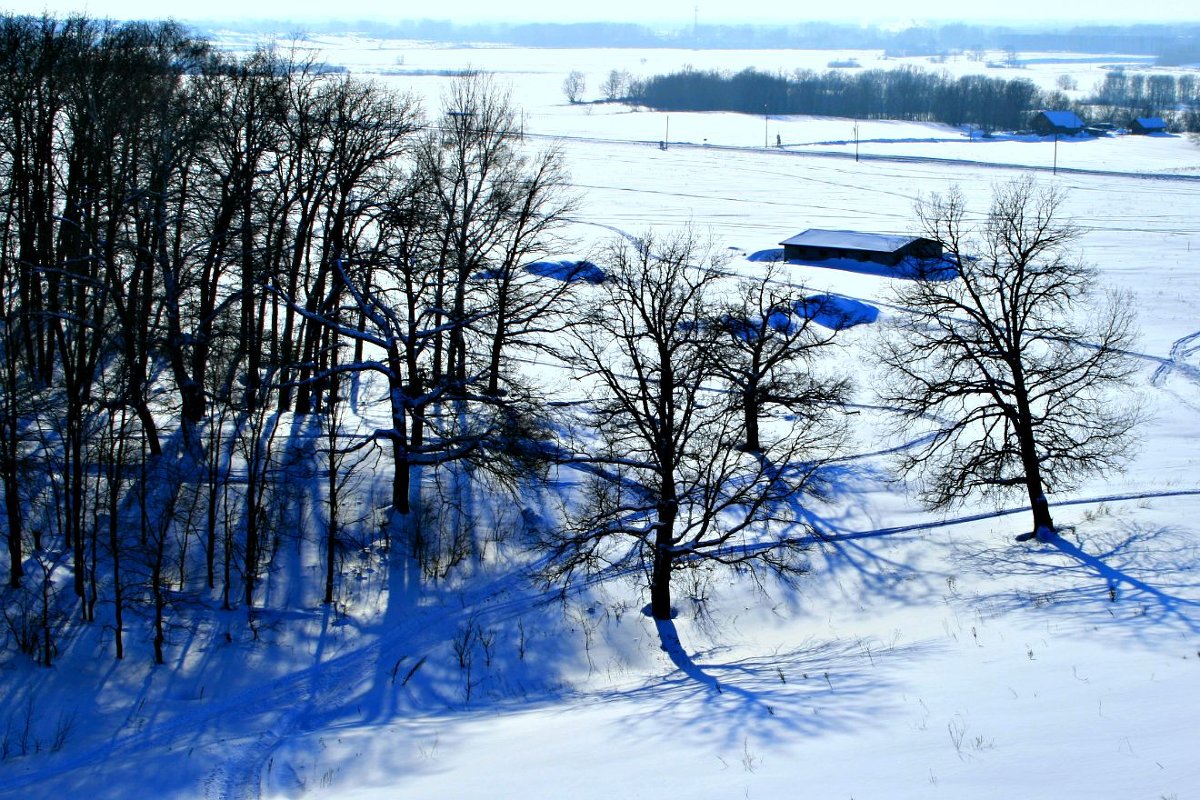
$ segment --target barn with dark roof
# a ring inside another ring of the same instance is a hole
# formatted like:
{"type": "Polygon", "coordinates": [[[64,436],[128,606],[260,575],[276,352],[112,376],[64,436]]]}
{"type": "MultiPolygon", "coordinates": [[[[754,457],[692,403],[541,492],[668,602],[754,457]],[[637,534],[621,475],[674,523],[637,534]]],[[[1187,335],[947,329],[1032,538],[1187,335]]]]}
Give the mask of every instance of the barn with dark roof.
{"type": "Polygon", "coordinates": [[[943,255],[941,244],[930,239],[906,235],[895,235],[839,230],[809,229],[780,243],[784,249],[784,259],[810,262],[843,259],[875,263],[888,266],[896,266],[906,259],[937,259],[943,255]]]}
{"type": "Polygon", "coordinates": [[[1133,119],[1130,128],[1131,133],[1145,135],[1166,133],[1168,129],[1165,121],[1159,117],[1140,117],[1133,119]]]}
{"type": "Polygon", "coordinates": [[[1031,120],[1031,126],[1036,133],[1041,136],[1052,135],[1077,135],[1085,130],[1086,125],[1078,115],[1071,111],[1044,110],[1036,113],[1031,120]]]}

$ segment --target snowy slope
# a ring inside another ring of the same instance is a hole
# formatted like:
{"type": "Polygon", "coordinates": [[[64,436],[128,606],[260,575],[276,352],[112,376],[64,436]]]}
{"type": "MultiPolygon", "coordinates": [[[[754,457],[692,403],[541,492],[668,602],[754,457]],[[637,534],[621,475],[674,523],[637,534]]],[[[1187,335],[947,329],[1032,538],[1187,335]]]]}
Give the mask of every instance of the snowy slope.
{"type": "MultiPolygon", "coordinates": [[[[585,242],[692,224],[729,250],[732,270],[750,273],[762,267],[746,257],[809,227],[904,231],[917,196],[958,184],[981,212],[994,185],[1031,167],[1069,191],[1067,211],[1086,231],[1080,248],[1110,286],[1131,292],[1139,312],[1141,389],[1152,415],[1129,471],[1052,500],[1055,519],[1076,530],[1055,544],[1017,545],[1011,537],[1028,526],[1025,509],[963,508],[946,517],[924,512],[888,479],[889,414],[873,407],[861,348],[888,320],[889,279],[816,267],[788,266],[791,281],[880,307],[881,320],[844,331],[844,369],[860,381],[856,447],[844,462],[840,492],[816,512],[826,539],[811,548],[811,571],[791,588],[720,576],[709,586],[680,587],[676,631],[660,630],[640,612],[645,600],[633,579],[576,587],[564,597],[528,580],[529,557],[506,545],[442,582],[421,585],[396,555],[367,549],[342,574],[345,604],[330,611],[315,596],[317,550],[309,545],[267,580],[268,606],[250,628],[244,613],[192,608],[178,616],[165,669],[150,666],[145,643],[132,634],[129,659],[115,662],[103,626],[79,632],[50,671],[9,656],[0,664],[0,797],[657,798],[1190,798],[1200,793],[1200,535],[1200,320],[1200,183],[1187,177],[1200,167],[1200,149],[1181,137],[1059,143],[1059,164],[1090,171],[1049,174],[1049,142],[969,142],[958,132],[906,123],[860,123],[862,152],[911,159],[853,161],[851,144],[799,145],[847,138],[849,120],[767,120],[789,148],[762,148],[764,120],[722,115],[670,115],[672,148],[658,150],[665,116],[612,107],[567,107],[557,86],[572,64],[606,71],[614,52],[451,50],[341,40],[339,55],[400,70],[490,65],[505,71],[532,133],[558,136],[584,200],[575,233],[585,242]],[[681,648],[660,646],[675,632],[681,648]]],[[[657,70],[675,54],[649,53],[644,70],[657,70]]],[[[760,67],[783,66],[786,54],[767,54],[760,67]]]]}

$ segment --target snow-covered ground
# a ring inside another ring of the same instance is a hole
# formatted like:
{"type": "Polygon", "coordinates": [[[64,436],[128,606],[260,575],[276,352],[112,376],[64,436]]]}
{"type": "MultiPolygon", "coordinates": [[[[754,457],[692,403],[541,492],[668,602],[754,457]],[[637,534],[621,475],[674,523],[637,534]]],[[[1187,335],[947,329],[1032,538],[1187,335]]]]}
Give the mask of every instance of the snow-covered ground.
{"type": "MultiPolygon", "coordinates": [[[[612,70],[626,71],[636,79],[690,67],[734,72],[747,68],[788,73],[798,69],[826,71],[832,62],[854,60],[863,69],[888,69],[908,66],[951,75],[977,74],[1006,79],[1027,78],[1046,91],[1056,89],[1060,77],[1070,77],[1078,88],[1065,94],[1084,97],[1114,68],[1147,74],[1181,74],[1186,68],[1156,68],[1143,56],[1018,52],[1018,66],[1000,66],[1007,54],[988,52],[982,62],[965,56],[888,58],[880,51],[850,51],[634,49],[563,50],[493,46],[466,47],[354,37],[313,35],[299,42],[280,40],[277,46],[304,53],[411,92],[433,109],[452,75],[468,68],[486,71],[514,87],[517,102],[524,108],[527,131],[561,137],[703,144],[754,148],[781,142],[788,151],[855,153],[857,138],[859,156],[911,156],[1053,168],[1056,149],[1051,139],[998,137],[989,141],[948,126],[892,121],[865,121],[804,117],[758,117],[728,114],[665,114],[594,102],[572,106],[566,103],[561,86],[568,73],[579,70],[586,79],[585,101],[600,100],[602,83],[612,70]]],[[[1200,173],[1200,149],[1184,147],[1178,138],[1164,137],[1129,145],[1127,136],[1059,140],[1057,167],[1200,173]]],[[[230,37],[230,45],[244,50],[260,42],[250,37],[230,37]]]]}
{"type": "MultiPolygon", "coordinates": [[[[857,440],[837,496],[816,511],[828,540],[811,550],[811,571],[790,589],[726,577],[678,593],[680,649],[665,650],[635,582],[578,586],[565,596],[525,580],[522,557],[504,551],[440,583],[422,585],[390,556],[371,550],[345,566],[343,614],[322,607],[317,596],[282,602],[315,579],[315,542],[267,578],[267,605],[252,633],[243,612],[181,612],[164,669],[150,666],[146,643],[131,635],[129,659],[114,661],[102,626],[80,632],[49,671],[7,654],[0,664],[0,797],[656,798],[1191,798],[1200,793],[1200,527],[1200,352],[1200,180],[1200,149],[1181,136],[1059,142],[1056,176],[1049,142],[975,141],[942,126],[859,122],[860,154],[903,158],[854,160],[853,121],[650,113],[603,105],[567,106],[559,88],[568,70],[583,69],[594,86],[611,67],[649,74],[681,65],[790,68],[852,56],[871,67],[869,54],[737,53],[462,49],[327,39],[328,59],[360,71],[495,69],[510,82],[531,134],[557,137],[583,198],[576,228],[581,253],[612,235],[695,226],[729,251],[734,271],[761,269],[748,257],[808,227],[909,231],[914,198],[958,184],[981,213],[994,185],[1030,168],[1068,191],[1067,212],[1085,231],[1079,248],[1111,287],[1131,292],[1140,315],[1140,388],[1151,416],[1128,472],[1051,499],[1056,521],[1075,533],[1032,547],[1012,541],[1029,524],[1023,508],[966,507],[946,516],[925,513],[888,478],[889,415],[874,409],[860,347],[887,323],[888,278],[792,265],[791,280],[881,307],[880,321],[843,331],[845,370],[860,382],[857,440]]],[[[435,100],[446,77],[382,77],[435,100]]],[[[1043,61],[1021,72],[1051,83],[1063,64],[1043,61]]],[[[1070,68],[1084,87],[1101,63],[1084,61],[1070,68]]]]}

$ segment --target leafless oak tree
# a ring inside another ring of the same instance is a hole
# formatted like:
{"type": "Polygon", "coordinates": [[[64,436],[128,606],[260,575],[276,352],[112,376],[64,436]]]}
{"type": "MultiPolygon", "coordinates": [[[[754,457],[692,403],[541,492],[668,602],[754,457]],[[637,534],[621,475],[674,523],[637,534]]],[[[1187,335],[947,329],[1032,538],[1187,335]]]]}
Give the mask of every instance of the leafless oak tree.
{"type": "Polygon", "coordinates": [[[810,305],[803,291],[787,284],[777,263],[770,263],[762,276],[741,280],[737,292],[719,306],[713,324],[720,333],[721,356],[715,368],[739,398],[745,432],[744,448],[752,453],[761,450],[761,420],[776,410],[805,417],[804,431],[814,444],[822,438],[840,440],[841,412],[850,396],[850,381],[813,372],[821,355],[835,343],[835,331],[818,325],[811,316],[798,314],[797,307],[810,305]]]}
{"type": "Polygon", "coordinates": [[[1140,413],[1126,392],[1136,367],[1126,355],[1133,335],[1133,318],[1126,298],[1097,296],[1097,272],[1071,251],[1081,232],[1064,217],[1064,193],[1024,178],[998,187],[984,221],[973,224],[960,190],[919,201],[917,212],[925,233],[959,261],[959,277],[951,281],[917,280],[900,291],[897,303],[907,309],[880,341],[876,353],[886,375],[879,398],[902,414],[905,432],[918,437],[899,459],[902,473],[919,478],[920,497],[932,508],[949,507],[972,496],[1000,498],[1024,490],[1033,512],[1033,530],[1020,539],[1053,535],[1055,528],[1046,494],[1072,489],[1083,477],[1120,467],[1140,413]]]}
{"type": "Polygon", "coordinates": [[[660,240],[650,237],[616,243],[605,259],[609,274],[576,336],[572,357],[582,380],[593,385],[584,434],[572,464],[593,474],[562,531],[551,535],[554,575],[561,578],[577,571],[599,571],[612,564],[642,565],[648,574],[651,613],[656,620],[672,618],[671,576],[680,569],[715,564],[768,564],[782,571],[803,569],[798,503],[804,491],[817,488],[817,462],[798,459],[803,439],[787,426],[762,438],[758,453],[744,448],[745,430],[735,394],[720,376],[722,329],[712,324],[716,283],[725,279],[691,233],[660,240]]]}

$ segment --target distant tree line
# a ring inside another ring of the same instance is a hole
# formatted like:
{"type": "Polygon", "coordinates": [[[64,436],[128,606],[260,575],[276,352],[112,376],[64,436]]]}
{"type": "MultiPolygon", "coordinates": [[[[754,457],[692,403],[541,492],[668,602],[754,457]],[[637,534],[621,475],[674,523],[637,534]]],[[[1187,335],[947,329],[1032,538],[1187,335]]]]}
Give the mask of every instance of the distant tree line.
{"type": "Polygon", "coordinates": [[[1125,127],[1133,117],[1162,117],[1172,130],[1181,131],[1200,132],[1200,83],[1194,74],[1150,74],[1120,70],[1110,70],[1097,84],[1091,96],[1073,106],[1086,120],[1111,122],[1125,127]]]}
{"type": "Polygon", "coordinates": [[[788,114],[849,117],[859,119],[893,119],[976,126],[984,131],[1028,129],[1032,112],[1043,109],[1073,110],[1088,122],[1110,122],[1124,128],[1135,117],[1160,116],[1177,131],[1200,131],[1200,97],[1195,76],[1110,71],[1087,98],[1075,102],[1059,91],[1042,91],[1029,79],[1003,79],[977,75],[953,76],[906,65],[897,69],[852,71],[841,69],[820,72],[801,70],[788,74],[746,69],[736,73],[688,68],[672,73],[640,79],[610,77],[608,83],[627,87],[625,101],[663,111],[729,111],[751,114],[788,114]]]}
{"type": "Polygon", "coordinates": [[[821,73],[799,70],[789,75],[748,69],[735,73],[689,69],[631,82],[628,101],[659,110],[696,111],[731,111],[754,114],[796,114],[838,116],[866,119],[894,119],[976,125],[985,130],[1016,129],[1027,126],[1030,112],[1040,107],[1043,94],[1027,79],[1008,80],[972,75],[956,78],[911,67],[855,72],[832,70],[821,73]]]}
{"type": "Polygon", "coordinates": [[[1166,24],[1021,27],[952,24],[895,29],[818,21],[799,21],[785,25],[729,25],[705,23],[702,13],[699,18],[682,19],[675,25],[652,27],[627,23],[582,22],[578,23],[459,23],[427,19],[390,22],[361,19],[343,19],[300,25],[296,20],[226,21],[219,28],[272,33],[302,29],[318,32],[361,33],[389,38],[457,42],[490,42],[539,47],[691,47],[718,49],[842,49],[882,50],[892,55],[943,55],[959,52],[991,50],[1138,54],[1173,59],[1194,51],[1200,24],[1166,24]]]}

